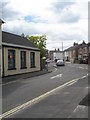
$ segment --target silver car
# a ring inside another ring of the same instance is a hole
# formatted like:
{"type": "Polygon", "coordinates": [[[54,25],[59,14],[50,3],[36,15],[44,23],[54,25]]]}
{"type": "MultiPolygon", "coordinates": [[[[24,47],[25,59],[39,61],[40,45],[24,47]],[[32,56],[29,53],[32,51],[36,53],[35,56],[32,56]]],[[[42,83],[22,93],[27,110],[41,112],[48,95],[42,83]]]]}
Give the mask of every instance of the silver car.
{"type": "Polygon", "coordinates": [[[58,60],[56,63],[57,66],[64,66],[65,64],[63,60],[58,60]]]}

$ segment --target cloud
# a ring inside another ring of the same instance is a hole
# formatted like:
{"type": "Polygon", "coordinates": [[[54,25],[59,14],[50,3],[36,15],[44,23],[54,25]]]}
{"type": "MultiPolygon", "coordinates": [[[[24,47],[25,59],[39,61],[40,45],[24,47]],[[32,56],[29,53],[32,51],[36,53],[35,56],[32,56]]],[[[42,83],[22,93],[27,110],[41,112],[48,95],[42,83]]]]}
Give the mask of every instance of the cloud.
{"type": "Polygon", "coordinates": [[[79,21],[80,20],[80,16],[71,12],[70,10],[69,12],[67,8],[67,11],[66,11],[62,13],[60,18],[60,22],[67,23],[74,23],[79,21]]]}
{"type": "Polygon", "coordinates": [[[58,17],[58,22],[61,23],[59,22],[68,23],[74,23],[79,21],[80,17],[80,15],[78,14],[74,14],[76,13],[72,12],[71,7],[75,5],[77,3],[73,2],[55,2],[57,3],[53,3],[51,8],[52,8],[54,12],[58,17]]]}
{"type": "Polygon", "coordinates": [[[54,12],[56,13],[60,13],[61,12],[65,9],[69,8],[71,5],[75,4],[75,2],[60,2],[59,0],[56,2],[52,3],[52,7],[54,12]]]}
{"type": "Polygon", "coordinates": [[[72,45],[74,41],[81,42],[82,42],[83,39],[87,41],[87,30],[88,32],[87,15],[88,11],[87,7],[87,3],[80,3],[75,0],[75,2],[72,1],[74,0],[69,0],[72,2],[63,2],[60,0],[37,0],[23,0],[23,3],[22,0],[3,0],[2,5],[3,3],[3,20],[7,21],[6,22],[3,26],[3,30],[6,31],[17,34],[21,35],[23,33],[26,35],[39,35],[46,34],[47,38],[47,48],[49,49],[60,48],[61,50],[62,46],[61,47],[62,40],[64,43],[64,48],[72,45]]]}
{"type": "Polygon", "coordinates": [[[21,13],[15,9],[14,10],[12,5],[11,7],[10,1],[3,1],[2,4],[3,8],[2,6],[2,19],[5,19],[7,21],[11,21],[17,18],[19,18],[19,17],[21,13]]]}

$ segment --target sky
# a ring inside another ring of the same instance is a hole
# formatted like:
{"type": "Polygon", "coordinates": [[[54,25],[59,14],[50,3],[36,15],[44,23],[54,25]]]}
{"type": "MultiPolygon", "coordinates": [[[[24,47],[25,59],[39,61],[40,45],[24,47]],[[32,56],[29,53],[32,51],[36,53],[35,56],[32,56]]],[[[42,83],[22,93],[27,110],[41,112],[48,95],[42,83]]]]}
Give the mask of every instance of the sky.
{"type": "Polygon", "coordinates": [[[67,0],[0,0],[0,16],[5,22],[2,27],[2,30],[5,31],[16,34],[20,35],[23,33],[26,35],[46,35],[47,41],[46,40],[47,46],[46,44],[47,49],[51,50],[58,49],[62,50],[62,41],[63,43],[63,48],[65,49],[73,45],[74,42],[82,43],[83,39],[87,44],[88,40],[88,0],[68,0],[68,3],[67,0]]]}

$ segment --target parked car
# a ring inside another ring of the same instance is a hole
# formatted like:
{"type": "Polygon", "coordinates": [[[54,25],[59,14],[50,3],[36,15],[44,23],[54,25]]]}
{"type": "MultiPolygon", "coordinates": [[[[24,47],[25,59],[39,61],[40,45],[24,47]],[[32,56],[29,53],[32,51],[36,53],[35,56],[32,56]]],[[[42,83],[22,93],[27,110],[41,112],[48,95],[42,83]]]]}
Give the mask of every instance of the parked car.
{"type": "Polygon", "coordinates": [[[56,62],[61,59],[55,59],[55,63],[56,62]]]}
{"type": "Polygon", "coordinates": [[[56,66],[64,66],[65,64],[63,60],[59,60],[56,62],[56,66]]]}

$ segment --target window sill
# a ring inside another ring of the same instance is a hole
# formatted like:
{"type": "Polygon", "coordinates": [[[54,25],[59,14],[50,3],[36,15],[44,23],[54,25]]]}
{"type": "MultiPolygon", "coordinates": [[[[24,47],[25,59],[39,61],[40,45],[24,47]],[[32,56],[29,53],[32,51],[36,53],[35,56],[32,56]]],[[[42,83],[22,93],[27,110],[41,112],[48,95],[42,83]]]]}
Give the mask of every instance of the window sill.
{"type": "Polygon", "coordinates": [[[36,68],[36,66],[31,66],[33,67],[29,67],[32,68],[36,68]]]}
{"type": "Polygon", "coordinates": [[[10,70],[16,70],[16,68],[10,68],[12,69],[7,69],[10,70]]]}
{"type": "Polygon", "coordinates": [[[27,67],[22,67],[19,69],[27,69],[27,67]]]}

